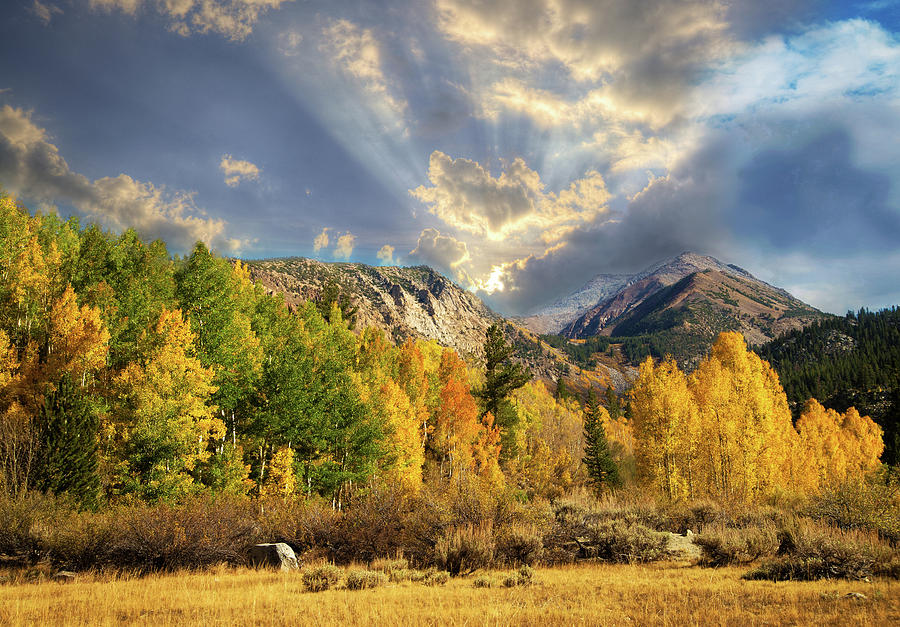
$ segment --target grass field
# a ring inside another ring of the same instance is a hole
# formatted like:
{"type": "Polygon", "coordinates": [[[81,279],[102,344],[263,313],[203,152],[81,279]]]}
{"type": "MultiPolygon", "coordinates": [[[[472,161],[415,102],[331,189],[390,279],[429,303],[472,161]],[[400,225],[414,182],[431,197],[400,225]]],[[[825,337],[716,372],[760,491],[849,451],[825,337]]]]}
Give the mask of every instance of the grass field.
{"type": "Polygon", "coordinates": [[[666,563],[650,565],[588,565],[536,570],[535,585],[513,588],[474,588],[472,578],[453,578],[446,586],[434,587],[408,582],[360,591],[339,589],[316,593],[305,592],[299,574],[224,568],[203,572],[140,577],[81,576],[73,583],[48,582],[0,585],[0,624],[84,624],[101,625],[133,623],[159,625],[206,624],[287,624],[346,625],[365,624],[409,625],[538,624],[716,625],[797,624],[871,625],[900,624],[900,582],[891,579],[868,582],[831,581],[774,583],[741,581],[740,576],[747,568],[707,569],[666,563]],[[850,593],[864,593],[865,599],[853,597],[850,593]]]}

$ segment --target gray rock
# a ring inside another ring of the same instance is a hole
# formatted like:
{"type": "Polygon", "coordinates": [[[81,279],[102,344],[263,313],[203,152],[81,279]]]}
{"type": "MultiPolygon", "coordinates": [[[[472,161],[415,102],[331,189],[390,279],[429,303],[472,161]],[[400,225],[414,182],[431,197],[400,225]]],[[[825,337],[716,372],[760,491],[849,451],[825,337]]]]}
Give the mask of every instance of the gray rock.
{"type": "Polygon", "coordinates": [[[295,570],[299,568],[296,556],[290,546],[284,543],[268,543],[266,544],[259,544],[252,547],[249,552],[249,560],[251,565],[257,567],[277,568],[283,571],[290,570],[295,570]]]}
{"type": "Polygon", "coordinates": [[[52,580],[57,582],[64,583],[69,583],[74,582],[76,578],[76,573],[69,571],[60,571],[53,575],[52,580]]]}

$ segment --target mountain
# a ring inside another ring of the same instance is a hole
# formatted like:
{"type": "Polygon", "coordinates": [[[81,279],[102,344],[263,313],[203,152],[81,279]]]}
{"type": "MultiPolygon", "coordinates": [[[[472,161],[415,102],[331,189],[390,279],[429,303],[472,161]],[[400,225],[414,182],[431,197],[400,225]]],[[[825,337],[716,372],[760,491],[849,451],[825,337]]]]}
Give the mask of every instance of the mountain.
{"type": "Polygon", "coordinates": [[[501,319],[479,299],[427,266],[407,267],[378,267],[357,263],[327,263],[305,258],[287,258],[247,261],[251,277],[261,283],[270,291],[284,294],[287,304],[293,307],[304,300],[316,300],[330,281],[336,282],[357,308],[357,327],[372,326],[382,329],[397,342],[410,338],[433,339],[467,356],[481,356],[487,327],[501,319]]]}
{"type": "Polygon", "coordinates": [[[514,358],[530,369],[535,377],[552,383],[563,373],[583,386],[590,385],[602,388],[607,384],[623,390],[627,382],[623,374],[610,368],[582,370],[562,352],[548,345],[532,332],[495,314],[478,298],[429,267],[376,267],[358,263],[324,262],[299,257],[245,261],[253,280],[258,281],[270,292],[283,294],[288,305],[294,308],[304,301],[318,299],[327,285],[334,281],[357,309],[356,328],[373,326],[381,329],[397,343],[407,338],[432,340],[454,349],[465,358],[482,360],[486,330],[492,323],[501,323],[506,338],[515,348],[514,358]]]}
{"type": "Polygon", "coordinates": [[[704,270],[716,270],[723,273],[733,273],[749,277],[749,273],[735,266],[726,265],[712,257],[686,252],[637,274],[630,276],[616,292],[598,301],[582,315],[568,323],[562,330],[562,334],[572,338],[581,338],[596,335],[612,321],[642,302],[646,298],[664,288],[674,284],[690,274],[704,270]]]}
{"type": "Polygon", "coordinates": [[[599,274],[581,288],[568,296],[551,304],[534,311],[528,315],[515,319],[523,326],[539,334],[558,334],[572,321],[578,318],[597,304],[617,292],[632,279],[632,275],[622,274],[599,274]]]}
{"type": "Polygon", "coordinates": [[[684,253],[629,278],[625,285],[565,326],[561,334],[575,341],[599,335],[621,338],[641,338],[647,350],[634,352],[634,341],[625,346],[632,356],[649,353],[659,357],[669,352],[686,366],[698,361],[718,334],[726,330],[738,330],[753,344],[761,344],[787,331],[800,328],[824,317],[822,313],[783,290],[761,281],[745,270],[735,265],[725,264],[714,258],[690,253],[684,253]]]}

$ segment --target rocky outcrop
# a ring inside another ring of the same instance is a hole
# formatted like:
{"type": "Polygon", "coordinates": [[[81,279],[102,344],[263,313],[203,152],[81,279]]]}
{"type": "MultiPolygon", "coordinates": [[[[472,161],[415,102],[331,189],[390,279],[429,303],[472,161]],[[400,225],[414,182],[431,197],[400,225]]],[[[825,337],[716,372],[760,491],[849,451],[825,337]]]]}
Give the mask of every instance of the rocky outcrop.
{"type": "Polygon", "coordinates": [[[295,306],[303,301],[316,299],[330,280],[336,281],[358,307],[357,324],[358,328],[375,327],[383,330],[398,343],[408,338],[432,339],[466,356],[481,357],[486,329],[501,318],[489,309],[475,296],[459,287],[429,267],[377,267],[356,263],[326,263],[304,258],[286,258],[247,262],[253,279],[258,281],[270,291],[283,293],[288,304],[295,306]]]}
{"type": "Polygon", "coordinates": [[[283,571],[292,570],[296,570],[299,568],[298,561],[294,552],[289,545],[282,543],[266,543],[264,544],[258,544],[250,548],[248,555],[248,559],[251,565],[255,567],[263,567],[279,569],[283,571]]]}

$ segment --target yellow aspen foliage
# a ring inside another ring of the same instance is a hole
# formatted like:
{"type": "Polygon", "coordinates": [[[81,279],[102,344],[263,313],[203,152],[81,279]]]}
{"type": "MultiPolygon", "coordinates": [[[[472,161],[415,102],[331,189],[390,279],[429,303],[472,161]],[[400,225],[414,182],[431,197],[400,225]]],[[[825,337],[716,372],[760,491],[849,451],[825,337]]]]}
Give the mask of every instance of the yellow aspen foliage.
{"type": "Polygon", "coordinates": [[[841,443],[847,463],[848,476],[856,476],[876,470],[880,465],[880,457],[884,450],[883,429],[868,416],[861,416],[854,407],[850,407],[843,415],[841,443]]]}
{"type": "Polygon", "coordinates": [[[646,482],[655,487],[668,499],[677,500],[693,496],[696,439],[694,435],[697,416],[697,410],[687,385],[687,380],[674,361],[670,357],[657,366],[649,356],[640,366],[639,375],[631,391],[631,404],[635,443],[635,456],[639,474],[646,482]]]}
{"type": "Polygon", "coordinates": [[[389,445],[395,465],[390,472],[399,483],[409,490],[418,491],[422,483],[422,469],[424,462],[424,449],[420,419],[420,413],[401,387],[395,381],[388,379],[380,386],[379,400],[386,411],[385,421],[391,434],[389,445]]]}
{"type": "Polygon", "coordinates": [[[260,490],[260,497],[287,497],[293,495],[296,490],[296,476],[294,470],[294,453],[293,449],[285,446],[278,449],[272,457],[266,479],[260,490]]]}
{"type": "Polygon", "coordinates": [[[499,427],[494,424],[494,417],[490,412],[481,417],[481,425],[477,432],[472,451],[475,471],[478,476],[491,486],[498,487],[504,485],[504,476],[500,468],[499,459],[501,448],[501,436],[499,427]]]}
{"type": "Polygon", "coordinates": [[[73,381],[84,381],[86,374],[105,366],[110,335],[102,321],[99,310],[88,306],[78,306],[75,291],[68,285],[62,296],[53,303],[50,314],[50,326],[48,356],[48,363],[52,378],[56,379],[63,374],[69,374],[73,381]]]}
{"type": "Polygon", "coordinates": [[[868,417],[862,417],[855,408],[850,408],[843,414],[831,409],[827,409],[814,399],[809,399],[797,423],[800,440],[800,464],[807,470],[802,476],[804,486],[812,491],[828,485],[833,485],[875,470],[879,464],[879,459],[884,447],[881,428],[868,417]]]}
{"type": "Polygon", "coordinates": [[[586,484],[587,477],[581,462],[584,446],[584,435],[581,406],[574,399],[562,400],[555,398],[542,381],[530,381],[511,394],[520,417],[521,425],[516,442],[517,456],[504,462],[506,473],[519,487],[531,495],[552,498],[561,496],[575,487],[586,484]]]}
{"type": "Polygon", "coordinates": [[[791,488],[793,461],[798,439],[792,424],[787,400],[774,370],[754,353],[748,350],[743,336],[736,332],[721,333],[710,354],[690,377],[690,387],[699,410],[701,439],[699,455],[703,461],[699,468],[700,492],[714,497],[743,501],[760,499],[791,488]]]}

